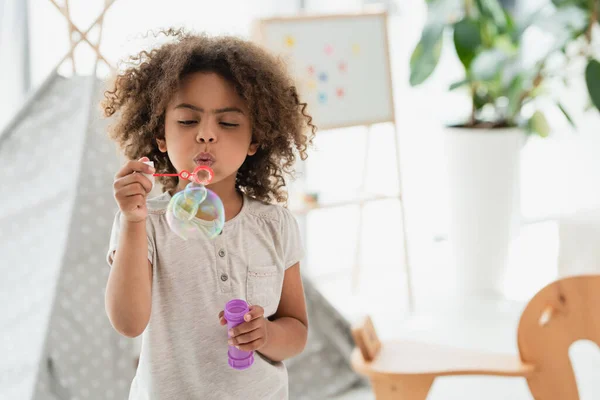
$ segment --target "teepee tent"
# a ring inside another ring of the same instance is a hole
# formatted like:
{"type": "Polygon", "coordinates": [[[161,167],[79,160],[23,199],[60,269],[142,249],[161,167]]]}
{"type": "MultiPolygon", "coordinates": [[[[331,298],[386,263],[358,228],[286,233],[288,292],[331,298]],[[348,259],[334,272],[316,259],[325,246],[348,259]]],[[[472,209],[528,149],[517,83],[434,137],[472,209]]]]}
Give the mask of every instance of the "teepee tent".
{"type": "Polygon", "coordinates": [[[97,105],[103,90],[96,78],[75,76],[68,79],[55,74],[47,80],[16,117],[0,135],[0,157],[2,164],[0,223],[0,357],[0,399],[125,399],[135,370],[133,342],[113,330],[104,312],[104,289],[109,271],[104,258],[116,207],[112,194],[112,181],[120,159],[106,135],[106,121],[101,120],[97,105]]]}

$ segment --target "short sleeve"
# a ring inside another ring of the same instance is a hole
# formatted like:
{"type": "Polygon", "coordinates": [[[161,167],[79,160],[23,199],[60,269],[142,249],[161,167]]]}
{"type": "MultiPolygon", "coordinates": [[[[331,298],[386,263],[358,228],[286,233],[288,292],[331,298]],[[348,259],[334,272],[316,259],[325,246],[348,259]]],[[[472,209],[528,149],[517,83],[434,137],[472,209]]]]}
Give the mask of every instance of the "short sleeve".
{"type": "MultiPolygon", "coordinates": [[[[116,214],[114,220],[110,237],[108,253],[107,254],[107,263],[112,267],[113,257],[119,243],[119,238],[121,230],[121,218],[122,214],[120,210],[116,214]]],[[[154,265],[153,259],[154,253],[154,245],[150,235],[148,233],[148,223],[147,221],[146,229],[147,233],[148,249],[148,260],[154,265]]]]}
{"type": "Polygon", "coordinates": [[[300,230],[297,221],[291,211],[287,208],[281,207],[282,213],[281,224],[281,236],[283,252],[283,257],[285,261],[285,265],[284,267],[286,270],[300,261],[304,256],[304,250],[300,230]]]}

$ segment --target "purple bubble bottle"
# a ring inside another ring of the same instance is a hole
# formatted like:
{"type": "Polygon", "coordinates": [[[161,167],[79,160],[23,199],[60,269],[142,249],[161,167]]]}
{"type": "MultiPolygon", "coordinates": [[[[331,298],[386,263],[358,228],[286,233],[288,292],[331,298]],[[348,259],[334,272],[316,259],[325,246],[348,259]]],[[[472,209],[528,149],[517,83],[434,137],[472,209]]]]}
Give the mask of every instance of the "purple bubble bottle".
{"type": "MultiPolygon", "coordinates": [[[[244,322],[244,315],[249,312],[249,307],[245,300],[235,299],[228,302],[225,307],[224,316],[227,322],[227,328],[228,330],[244,322]]],[[[235,347],[230,345],[228,349],[228,362],[231,367],[237,370],[243,370],[248,368],[253,364],[254,360],[253,351],[243,351],[235,347]]]]}

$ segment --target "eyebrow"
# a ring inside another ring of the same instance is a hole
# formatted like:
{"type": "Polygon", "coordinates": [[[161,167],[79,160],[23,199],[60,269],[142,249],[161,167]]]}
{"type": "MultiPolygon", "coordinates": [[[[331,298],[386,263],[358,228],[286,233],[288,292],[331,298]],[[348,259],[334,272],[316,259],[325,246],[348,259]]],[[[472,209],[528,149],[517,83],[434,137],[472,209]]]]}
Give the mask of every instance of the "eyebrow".
{"type": "MultiPolygon", "coordinates": [[[[236,107],[224,107],[226,108],[214,109],[210,111],[215,114],[220,114],[228,112],[235,112],[239,113],[243,115],[244,113],[240,108],[236,107]]],[[[195,111],[200,112],[204,112],[204,109],[200,108],[188,103],[182,103],[174,107],[174,109],[186,108],[195,111]]]]}

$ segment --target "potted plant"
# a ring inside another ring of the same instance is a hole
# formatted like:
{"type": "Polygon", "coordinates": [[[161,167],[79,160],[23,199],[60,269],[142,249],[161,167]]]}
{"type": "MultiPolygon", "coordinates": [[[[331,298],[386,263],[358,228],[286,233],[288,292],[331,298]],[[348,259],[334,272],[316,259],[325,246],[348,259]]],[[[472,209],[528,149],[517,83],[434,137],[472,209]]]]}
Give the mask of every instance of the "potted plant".
{"type": "Polygon", "coordinates": [[[445,136],[450,188],[450,237],[457,274],[458,289],[465,294],[501,296],[511,239],[520,214],[519,168],[520,150],[527,135],[547,136],[551,131],[546,118],[546,112],[559,112],[574,126],[574,121],[552,88],[558,83],[567,84],[572,77],[564,76],[568,69],[560,66],[570,65],[577,60],[585,60],[584,74],[590,106],[600,109],[600,63],[593,51],[593,30],[597,29],[600,0],[556,0],[524,18],[517,20],[496,0],[427,0],[428,19],[410,59],[410,84],[415,87],[427,80],[437,66],[445,40],[452,40],[454,50],[464,69],[464,79],[452,84],[448,90],[464,90],[469,97],[471,106],[461,123],[447,127],[445,136]],[[533,27],[552,33],[553,43],[530,65],[522,61],[529,50],[523,47],[525,36],[533,27]],[[554,109],[547,108],[551,100],[554,109]]]}

